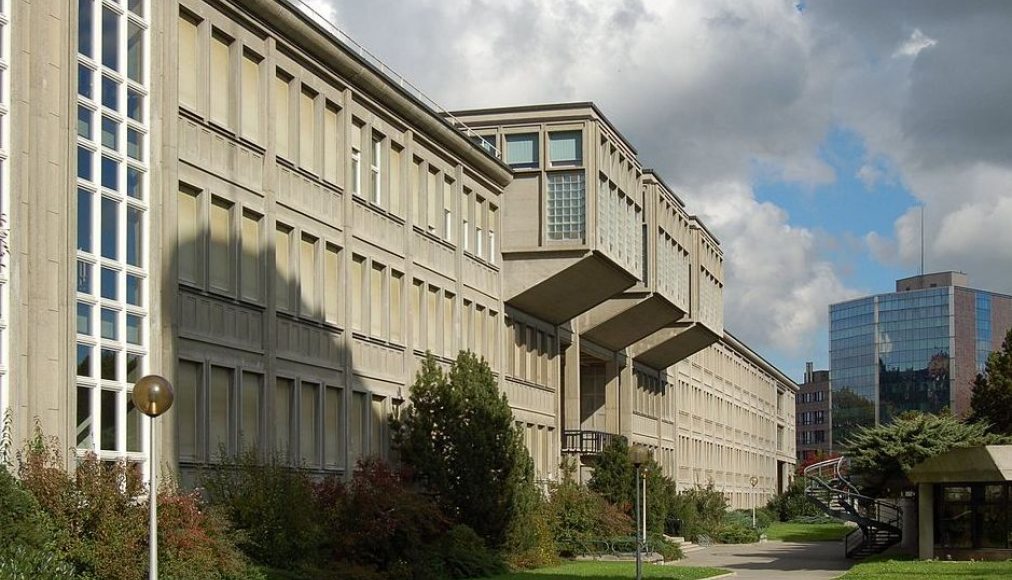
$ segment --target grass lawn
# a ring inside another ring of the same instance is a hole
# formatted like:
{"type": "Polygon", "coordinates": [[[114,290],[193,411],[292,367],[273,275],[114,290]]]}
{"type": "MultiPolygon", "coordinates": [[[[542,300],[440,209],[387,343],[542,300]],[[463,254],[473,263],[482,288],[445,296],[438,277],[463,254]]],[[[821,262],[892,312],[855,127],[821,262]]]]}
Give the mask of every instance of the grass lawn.
{"type": "Polygon", "coordinates": [[[983,562],[985,561],[965,562],[899,560],[898,559],[868,561],[855,565],[842,579],[851,579],[901,580],[922,578],[926,579],[947,578],[974,579],[1001,578],[1012,578],[1012,561],[983,562]]]}
{"type": "Polygon", "coordinates": [[[766,531],[767,539],[792,542],[833,541],[841,539],[854,528],[841,524],[834,523],[822,524],[812,524],[785,522],[773,522],[766,531]]]}
{"type": "MultiPolygon", "coordinates": [[[[545,568],[492,577],[490,580],[571,580],[581,578],[589,578],[611,580],[625,580],[635,577],[635,562],[601,562],[587,561],[585,562],[569,562],[557,567],[545,568]]],[[[651,564],[643,564],[643,578],[694,580],[728,573],[728,569],[674,566],[663,566],[651,564]]]]}

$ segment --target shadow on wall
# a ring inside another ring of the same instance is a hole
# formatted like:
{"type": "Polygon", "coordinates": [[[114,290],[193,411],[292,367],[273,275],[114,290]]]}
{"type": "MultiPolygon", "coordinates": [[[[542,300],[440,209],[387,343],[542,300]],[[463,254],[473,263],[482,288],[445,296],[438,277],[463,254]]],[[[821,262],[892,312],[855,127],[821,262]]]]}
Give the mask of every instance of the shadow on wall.
{"type": "MultiPolygon", "coordinates": [[[[414,363],[403,345],[390,340],[389,271],[365,271],[366,262],[354,259],[343,245],[344,235],[280,206],[278,216],[268,216],[195,187],[181,187],[176,200],[178,211],[178,246],[166,268],[160,311],[167,313],[163,323],[176,331],[174,381],[177,401],[168,415],[183,483],[192,483],[198,468],[252,448],[277,454],[314,472],[347,473],[359,458],[370,455],[390,457],[389,416],[397,410],[408,388],[394,381],[409,375],[405,366],[414,363]],[[354,353],[376,350],[386,357],[385,380],[355,372],[354,353]],[[328,229],[333,239],[320,233],[328,229]]],[[[262,204],[261,198],[244,192],[253,201],[262,204]]]]}

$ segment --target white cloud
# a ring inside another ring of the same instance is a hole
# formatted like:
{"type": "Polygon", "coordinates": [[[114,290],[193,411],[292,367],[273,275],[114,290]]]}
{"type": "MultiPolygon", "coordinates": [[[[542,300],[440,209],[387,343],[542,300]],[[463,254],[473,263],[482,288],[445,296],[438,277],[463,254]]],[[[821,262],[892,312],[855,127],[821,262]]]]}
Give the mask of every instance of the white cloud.
{"type": "Polygon", "coordinates": [[[893,58],[904,57],[916,57],[920,52],[937,44],[937,40],[927,37],[919,28],[914,30],[909,38],[899,46],[893,54],[893,58]]]}

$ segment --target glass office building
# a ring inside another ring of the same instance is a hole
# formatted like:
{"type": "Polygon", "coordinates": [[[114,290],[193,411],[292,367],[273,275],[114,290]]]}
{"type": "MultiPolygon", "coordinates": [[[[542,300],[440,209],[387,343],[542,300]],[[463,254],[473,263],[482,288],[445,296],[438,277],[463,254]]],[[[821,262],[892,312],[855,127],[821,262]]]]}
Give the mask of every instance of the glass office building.
{"type": "Polygon", "coordinates": [[[998,348],[1012,321],[1012,297],[969,288],[965,274],[946,272],[898,280],[896,292],[865,297],[830,306],[830,377],[833,401],[833,441],[843,443],[856,428],[884,423],[907,411],[938,412],[948,408],[961,415],[968,412],[972,380],[984,367],[988,353],[998,348]]]}

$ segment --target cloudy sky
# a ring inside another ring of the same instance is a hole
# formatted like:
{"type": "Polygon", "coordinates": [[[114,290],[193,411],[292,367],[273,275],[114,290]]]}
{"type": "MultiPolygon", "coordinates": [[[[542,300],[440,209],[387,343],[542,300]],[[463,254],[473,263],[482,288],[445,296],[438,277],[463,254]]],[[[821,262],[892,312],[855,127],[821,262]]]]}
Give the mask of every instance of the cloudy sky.
{"type": "Polygon", "coordinates": [[[922,207],[925,225],[925,270],[963,270],[975,286],[1012,294],[1012,2],[936,1],[615,0],[309,0],[321,13],[448,109],[569,101],[594,101],[638,149],[645,166],[655,168],[720,238],[726,262],[725,326],[795,379],[801,379],[805,360],[827,368],[827,304],[864,294],[892,291],[895,279],[919,272],[922,207]]]}

